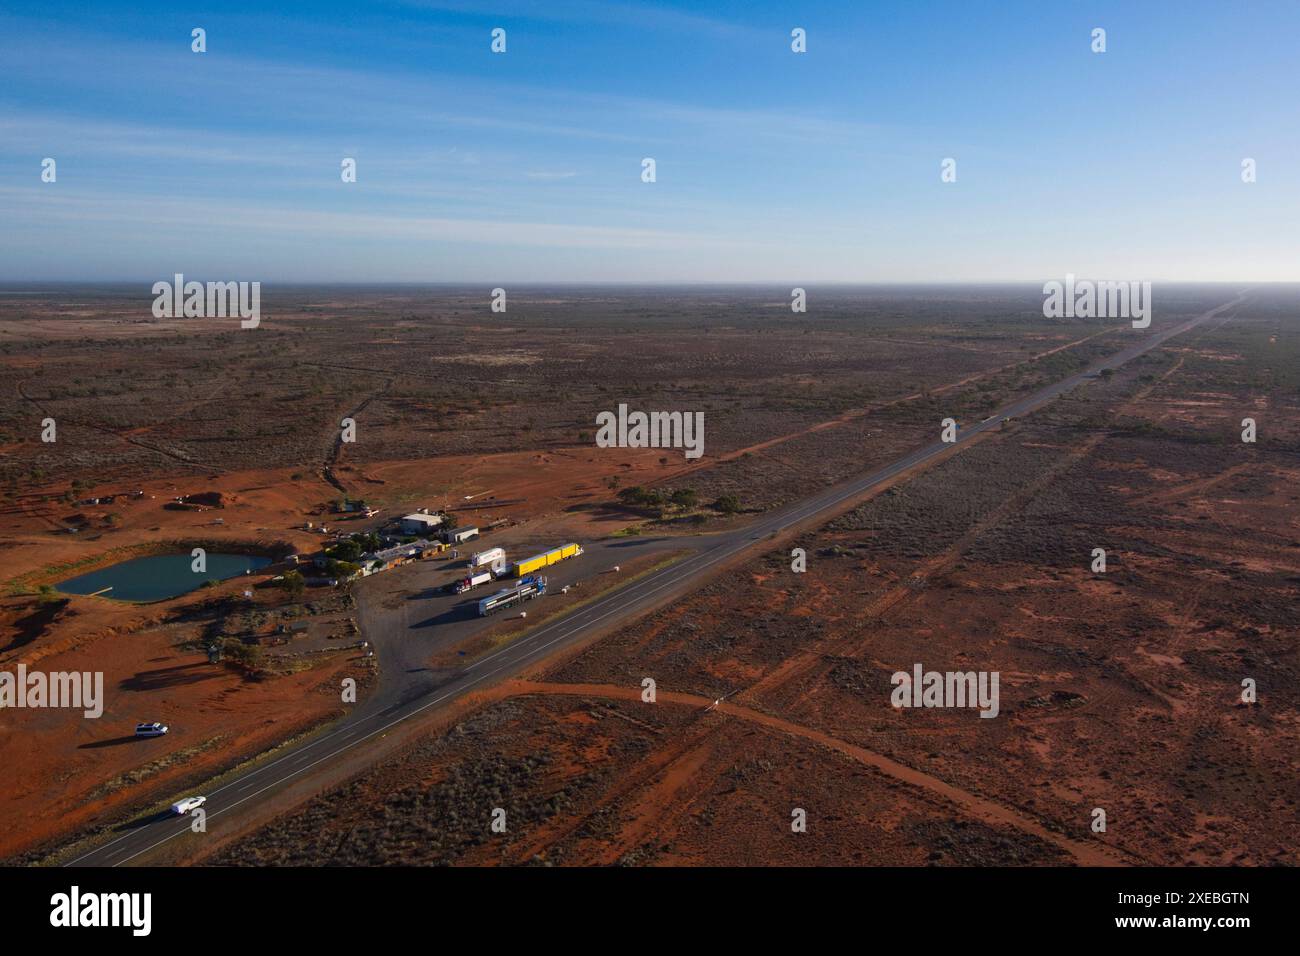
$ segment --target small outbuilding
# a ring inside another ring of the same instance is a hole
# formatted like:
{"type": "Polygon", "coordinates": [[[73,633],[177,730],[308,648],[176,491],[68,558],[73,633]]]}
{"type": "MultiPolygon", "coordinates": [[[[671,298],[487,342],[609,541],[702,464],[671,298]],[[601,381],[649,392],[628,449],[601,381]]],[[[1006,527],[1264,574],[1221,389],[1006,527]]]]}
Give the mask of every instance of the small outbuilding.
{"type": "Polygon", "coordinates": [[[443,516],[423,513],[413,513],[402,517],[399,522],[401,532],[406,535],[425,535],[433,532],[443,521],[443,516]]]}

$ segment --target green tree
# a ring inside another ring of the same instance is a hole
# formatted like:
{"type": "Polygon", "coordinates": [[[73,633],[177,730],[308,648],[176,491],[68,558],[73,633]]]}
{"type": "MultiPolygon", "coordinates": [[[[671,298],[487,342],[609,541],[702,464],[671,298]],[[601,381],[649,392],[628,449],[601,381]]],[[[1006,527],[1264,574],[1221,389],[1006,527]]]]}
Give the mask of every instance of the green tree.
{"type": "Polygon", "coordinates": [[[327,550],[328,556],[337,561],[346,562],[356,562],[362,554],[362,546],[353,538],[340,542],[327,550]]]}
{"type": "Polygon", "coordinates": [[[728,515],[738,513],[741,509],[739,500],[734,494],[723,494],[713,503],[712,507],[721,512],[728,515]]]}
{"type": "Polygon", "coordinates": [[[331,577],[342,578],[348,577],[358,572],[361,568],[357,564],[350,562],[335,560],[330,560],[327,564],[326,571],[331,577]]]}
{"type": "Polygon", "coordinates": [[[673,504],[680,508],[689,510],[696,506],[698,497],[696,491],[690,488],[681,488],[673,491],[670,499],[673,504]]]}

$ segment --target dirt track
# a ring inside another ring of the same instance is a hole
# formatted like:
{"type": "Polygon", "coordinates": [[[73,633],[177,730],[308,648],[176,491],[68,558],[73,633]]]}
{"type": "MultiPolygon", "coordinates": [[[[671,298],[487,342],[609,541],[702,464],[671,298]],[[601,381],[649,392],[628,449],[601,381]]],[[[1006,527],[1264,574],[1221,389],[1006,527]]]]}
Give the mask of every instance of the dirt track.
{"type": "MultiPolygon", "coordinates": [[[[775,731],[808,740],[848,756],[906,784],[921,788],[958,806],[972,816],[990,823],[1010,826],[1052,843],[1068,853],[1080,865],[1107,866],[1124,865],[1130,862],[1124,854],[1100,843],[1086,844],[1044,828],[1038,822],[986,798],[959,789],[939,779],[864,748],[837,739],[823,732],[729,701],[718,702],[696,695],[670,691],[659,691],[655,702],[691,707],[723,717],[733,716],[775,731]]],[[[642,694],[640,688],[593,684],[566,684],[531,681],[510,681],[482,695],[485,703],[517,696],[554,695],[600,698],[639,702],[642,694]]],[[[666,800],[681,800],[676,787],[669,787],[660,796],[666,800]]],[[[690,758],[695,769],[702,763],[705,753],[695,750],[690,758]]]]}

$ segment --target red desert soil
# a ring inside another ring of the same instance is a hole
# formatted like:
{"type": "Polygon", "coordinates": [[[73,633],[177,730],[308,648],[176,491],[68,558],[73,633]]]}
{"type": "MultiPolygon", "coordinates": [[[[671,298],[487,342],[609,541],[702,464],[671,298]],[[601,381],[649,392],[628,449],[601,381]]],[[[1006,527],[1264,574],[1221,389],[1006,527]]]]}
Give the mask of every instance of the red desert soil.
{"type": "Polygon", "coordinates": [[[0,832],[0,859],[74,832],[111,822],[127,808],[162,798],[226,766],[274,746],[340,711],[338,680],[357,671],[353,654],[336,654],[314,669],[255,682],[225,668],[209,664],[204,654],[175,649],[169,629],[157,628],[140,632],[125,630],[43,658],[43,671],[104,671],[104,714],[98,719],[69,718],[67,712],[54,710],[7,710],[0,731],[0,766],[23,769],[21,773],[0,773],[0,816],[7,824],[0,832]],[[136,740],[132,735],[137,722],[156,720],[169,724],[172,732],[161,738],[136,740]]]}
{"type": "MultiPolygon", "coordinates": [[[[0,782],[0,818],[12,823],[0,838],[0,856],[8,856],[97,823],[279,743],[337,713],[336,677],[351,668],[346,651],[311,671],[254,682],[207,662],[203,654],[175,649],[176,633],[156,626],[190,597],[138,606],[94,597],[71,596],[65,609],[44,612],[28,599],[9,599],[0,610],[0,623],[16,646],[0,662],[9,671],[21,663],[48,671],[104,671],[106,705],[100,720],[70,719],[58,712],[8,711],[0,730],[0,765],[25,768],[0,782]],[[157,719],[173,727],[167,738],[138,741],[129,738],[136,722],[157,719]]],[[[338,491],[314,476],[281,470],[163,479],[126,488],[108,484],[83,491],[86,498],[143,489],[143,499],[120,497],[111,506],[81,507],[27,500],[25,506],[0,516],[8,572],[29,586],[58,580],[169,542],[229,542],[232,549],[248,543],[286,543],[304,552],[319,547],[320,538],[301,529],[308,520],[344,529],[362,524],[315,512],[319,503],[338,497],[338,491]],[[73,535],[52,535],[53,515],[75,510],[121,515],[114,529],[73,535]],[[166,509],[176,496],[220,492],[226,506],[199,511],[166,509]]],[[[458,476],[453,496],[509,488],[509,505],[498,509],[492,500],[459,513],[461,523],[485,523],[503,516],[525,523],[610,494],[602,479],[617,474],[631,484],[650,482],[675,465],[661,463],[661,450],[621,450],[599,458],[586,449],[366,465],[363,471],[384,484],[357,482],[344,465],[339,477],[384,511],[371,524],[412,507],[442,505],[431,491],[430,472],[458,476]]],[[[627,519],[576,512],[550,518],[546,527],[555,534],[596,535],[625,526],[627,519]]]]}
{"type": "Polygon", "coordinates": [[[1294,864],[1297,850],[1296,583],[1300,576],[1294,376],[1262,346],[1258,328],[1221,322],[1110,376],[1101,376],[816,529],[798,533],[809,567],[795,574],[788,551],[775,545],[673,604],[533,668],[531,675],[469,697],[449,733],[432,734],[216,853],[226,863],[951,864],[1294,864]],[[890,674],[917,663],[928,669],[993,672],[1002,678],[999,715],[986,721],[970,707],[895,709],[890,674]],[[1248,380],[1268,383],[1268,438],[1251,448],[1236,438],[1242,408],[1260,408],[1248,380]],[[1240,699],[1244,676],[1268,689],[1255,704],[1240,699]],[[809,810],[808,834],[791,834],[791,808],[809,810]],[[1110,555],[1106,572],[1091,571],[1090,554],[1100,544],[1110,555]],[[1221,358],[1232,346],[1254,365],[1246,372],[1221,358]],[[506,834],[487,827],[494,807],[508,811],[506,834]],[[641,702],[643,677],[657,681],[658,704],[641,702]],[[1096,807],[1108,814],[1105,832],[1092,831],[1096,807]]]}
{"type": "MultiPolygon", "coordinates": [[[[682,457],[657,449],[618,449],[605,456],[585,448],[386,463],[340,468],[337,474],[353,495],[381,508],[381,514],[370,522],[317,512],[320,506],[343,496],[321,478],[301,470],[248,471],[189,478],[174,477],[125,487],[110,483],[81,492],[86,499],[142,489],[146,495],[139,501],[120,496],[112,505],[84,506],[42,501],[39,494],[26,495],[0,515],[0,532],[9,580],[43,568],[55,568],[129,549],[154,546],[159,542],[195,539],[233,542],[284,541],[304,551],[320,546],[320,536],[302,529],[307,521],[330,526],[331,530],[363,529],[415,507],[442,507],[444,496],[463,524],[486,523],[501,517],[525,521],[612,496],[604,480],[617,474],[625,485],[649,483],[681,469],[682,457]],[[166,507],[176,496],[220,492],[226,506],[199,510],[171,510],[166,507]],[[64,525],[60,519],[77,511],[92,519],[91,527],[79,534],[51,534],[64,525]],[[118,516],[111,529],[98,520],[110,513],[118,516]],[[383,483],[373,485],[357,477],[361,472],[383,483]],[[477,495],[471,503],[462,499],[467,493],[477,495]]],[[[576,510],[566,518],[580,525],[592,520],[576,510]]],[[[603,519],[614,529],[622,526],[616,517],[603,519]]]]}
{"type": "MultiPolygon", "coordinates": [[[[906,784],[926,789],[961,808],[970,816],[991,824],[1011,826],[1057,845],[1081,865],[1121,866],[1128,861],[1123,855],[1098,844],[1086,844],[1046,829],[1035,821],[997,803],[957,788],[939,779],[864,748],[850,744],[819,731],[728,701],[720,702],[696,695],[670,691],[658,691],[656,702],[713,710],[723,716],[733,716],[778,732],[808,740],[846,755],[906,784]]],[[[561,695],[640,702],[642,690],[638,687],[592,684],[568,684],[515,680],[484,692],[480,696],[484,703],[513,696],[540,695],[561,695]]],[[[672,802],[681,786],[682,780],[707,759],[707,751],[692,753],[690,766],[676,769],[645,795],[649,803],[655,805],[672,802]]],[[[630,846],[639,843],[644,836],[638,821],[633,821],[630,846]]]]}
{"type": "MultiPolygon", "coordinates": [[[[1247,395],[1239,365],[1251,341],[1221,341],[1211,350],[1189,339],[1000,431],[839,520],[805,535],[813,573],[792,575],[787,554],[770,552],[676,604],[544,668],[544,674],[466,699],[473,711],[446,736],[430,737],[224,851],[231,862],[867,862],[1292,862],[1294,858],[1294,645],[1285,638],[1296,566],[1294,389],[1247,395]],[[1002,673],[1003,718],[890,709],[888,673],[913,662],[1002,673]],[[780,817],[796,794],[818,802],[815,828],[836,840],[795,847],[780,817]],[[1248,450],[1212,435],[1232,432],[1244,409],[1258,410],[1272,444],[1248,450]],[[506,801],[516,822],[509,841],[486,838],[478,821],[506,801]],[[1235,703],[1241,674],[1259,675],[1267,706],[1235,703]],[[1106,576],[1088,574],[1084,556],[1103,540],[1115,561],[1106,576]],[[1091,839],[1087,811],[1100,804],[1111,811],[1112,831],[1091,839]],[[639,679],[652,673],[662,707],[641,704],[639,679]]],[[[612,481],[647,485],[703,469],[671,451],[600,450],[568,444],[574,431],[533,451],[337,463],[333,473],[349,492],[393,512],[450,504],[465,523],[541,520],[576,537],[622,526],[627,516],[592,508],[612,497],[612,481]]],[[[199,468],[192,478],[157,482],[158,500],[121,506],[120,529],[51,537],[60,508],[21,498],[23,525],[7,556],[44,567],[116,546],[189,536],[287,540],[302,550],[320,540],[298,529],[316,505],[341,493],[306,470],[243,471],[210,478],[199,468]],[[160,510],[172,494],[219,491],[229,507],[204,513],[160,510]]],[[[800,462],[785,468],[805,482],[810,439],[893,455],[886,442],[917,443],[907,427],[930,429],[930,407],[883,422],[886,436],[861,433],[858,408],[925,384],[927,399],[983,377],[997,359],[800,413],[737,399],[727,460],[747,502],[765,486],[764,473],[733,467],[774,448],[800,462]]],[[[58,651],[75,661],[106,603],[75,598],[70,631],[60,622],[58,651]]],[[[143,671],[188,666],[189,659],[126,656],[116,682],[143,671]]],[[[218,712],[229,696],[261,689],[210,685],[210,698],[186,704],[218,712]]],[[[577,430],[590,402],[536,426],[577,430]]],[[[120,633],[135,610],[102,611],[120,633]]],[[[119,635],[102,635],[92,647],[118,650],[119,635]]],[[[404,426],[410,409],[392,402],[393,420],[404,426]]],[[[515,421],[480,409],[466,413],[499,423],[515,421]]],[[[460,428],[461,452],[479,433],[460,428]]],[[[711,350],[700,375],[718,375],[711,350]]]]}

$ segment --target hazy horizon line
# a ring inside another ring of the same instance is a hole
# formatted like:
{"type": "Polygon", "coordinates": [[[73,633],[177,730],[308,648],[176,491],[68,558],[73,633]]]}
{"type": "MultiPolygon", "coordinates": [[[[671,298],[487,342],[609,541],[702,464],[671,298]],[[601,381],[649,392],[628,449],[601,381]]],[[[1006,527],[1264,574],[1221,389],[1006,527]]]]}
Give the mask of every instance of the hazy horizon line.
{"type": "MultiPolygon", "coordinates": [[[[772,280],[531,280],[347,280],[249,279],[239,280],[283,287],[342,288],[477,288],[483,286],[509,288],[742,288],[790,290],[794,288],[843,287],[857,288],[1041,286],[1044,282],[1059,281],[1061,276],[1054,275],[1044,278],[1017,278],[974,280],[772,280]]],[[[1074,274],[1080,281],[1144,281],[1167,286],[1223,286],[1227,285],[1266,286],[1300,285],[1300,279],[1176,279],[1158,278],[1135,280],[1130,277],[1094,277],[1088,274],[1074,274]]],[[[100,287],[131,287],[171,280],[175,273],[162,277],[103,279],[0,279],[0,288],[26,285],[100,287]]],[[[216,278],[180,272],[190,281],[233,281],[227,276],[216,278]]]]}

